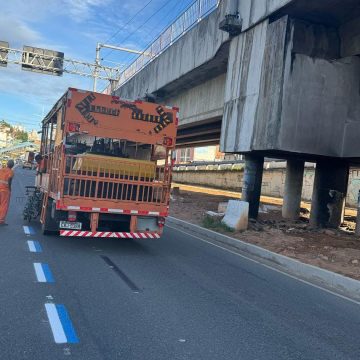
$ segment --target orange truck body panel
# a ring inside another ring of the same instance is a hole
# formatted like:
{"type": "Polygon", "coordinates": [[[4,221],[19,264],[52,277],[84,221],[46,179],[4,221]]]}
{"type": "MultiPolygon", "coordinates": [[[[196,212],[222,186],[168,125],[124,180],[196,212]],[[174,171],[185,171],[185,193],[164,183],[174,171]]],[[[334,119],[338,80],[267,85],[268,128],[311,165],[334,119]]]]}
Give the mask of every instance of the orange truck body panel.
{"type": "Polygon", "coordinates": [[[69,90],[67,102],[66,117],[69,122],[80,124],[80,131],[95,135],[99,137],[125,139],[140,143],[151,144],[163,144],[163,139],[166,137],[172,138],[174,146],[177,131],[176,120],[178,109],[176,108],[161,106],[165,111],[172,113],[173,121],[158,132],[154,129],[159,125],[156,121],[160,115],[157,111],[158,104],[139,101],[124,101],[112,96],[108,95],[89,92],[84,92],[69,90]],[[136,110],[140,114],[139,119],[136,119],[136,110]],[[90,105],[90,113],[87,113],[86,108],[90,105]]]}
{"type": "Polygon", "coordinates": [[[89,213],[92,235],[96,230],[94,224],[98,222],[99,216],[90,214],[118,214],[131,216],[130,231],[135,231],[137,220],[133,216],[157,216],[164,217],[168,215],[172,164],[170,156],[175,147],[178,119],[178,108],[140,101],[126,101],[113,96],[70,88],[65,95],[61,98],[43,121],[43,136],[41,149],[44,159],[39,166],[43,166],[41,179],[37,181],[45,195],[41,217],[42,224],[46,221],[46,213],[49,199],[54,202],[57,211],[71,211],[89,213]],[[129,143],[138,145],[148,147],[152,152],[151,159],[126,158],[119,156],[103,156],[89,153],[75,154],[66,153],[68,137],[77,138],[83,136],[98,139],[120,139],[120,145],[129,143]],[[164,149],[165,156],[162,163],[157,163],[154,152],[156,148],[164,149]]]}

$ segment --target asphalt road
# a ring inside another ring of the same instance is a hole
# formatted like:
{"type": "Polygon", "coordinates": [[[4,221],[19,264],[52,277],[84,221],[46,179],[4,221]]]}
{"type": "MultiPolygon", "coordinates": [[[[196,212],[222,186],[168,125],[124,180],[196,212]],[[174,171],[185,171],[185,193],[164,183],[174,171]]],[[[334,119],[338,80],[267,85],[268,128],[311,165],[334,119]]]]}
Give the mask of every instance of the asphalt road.
{"type": "Polygon", "coordinates": [[[33,184],[33,171],[17,169],[8,221],[10,226],[0,228],[0,359],[87,359],[138,359],[151,360],[192,359],[196,360],[227,359],[245,360],[250,359],[360,359],[360,305],[301,282],[223,249],[202,241],[180,231],[168,228],[161,239],[134,240],[43,237],[37,223],[24,224],[21,215],[24,202],[24,186],[33,184]],[[37,282],[42,276],[35,273],[34,263],[46,264],[45,278],[54,282],[37,282]],[[28,241],[37,241],[42,252],[30,252],[28,241]],[[51,309],[58,309],[61,330],[51,309]],[[23,225],[30,225],[31,236],[25,234],[23,225]]]}

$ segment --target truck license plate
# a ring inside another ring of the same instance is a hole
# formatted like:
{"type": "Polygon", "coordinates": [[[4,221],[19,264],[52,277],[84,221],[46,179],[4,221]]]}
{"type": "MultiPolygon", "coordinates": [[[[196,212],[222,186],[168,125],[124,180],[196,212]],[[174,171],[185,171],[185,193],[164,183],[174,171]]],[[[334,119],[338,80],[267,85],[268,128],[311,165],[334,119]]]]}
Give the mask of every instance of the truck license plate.
{"type": "Polygon", "coordinates": [[[60,221],[60,228],[65,229],[77,230],[81,230],[82,226],[82,223],[80,222],[74,222],[64,221],[60,221]]]}

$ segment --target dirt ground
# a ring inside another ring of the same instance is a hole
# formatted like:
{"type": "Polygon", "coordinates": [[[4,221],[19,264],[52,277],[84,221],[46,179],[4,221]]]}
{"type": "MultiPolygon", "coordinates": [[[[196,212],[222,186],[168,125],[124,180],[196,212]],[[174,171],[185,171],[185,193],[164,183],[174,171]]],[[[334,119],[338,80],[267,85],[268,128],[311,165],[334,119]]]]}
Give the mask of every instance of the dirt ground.
{"type": "MultiPolygon", "coordinates": [[[[302,204],[302,211],[299,220],[293,221],[284,221],[281,216],[281,200],[269,198],[264,200],[272,205],[261,204],[261,211],[257,221],[251,221],[248,230],[244,232],[230,232],[220,226],[211,229],[247,242],[312,265],[316,266],[360,280],[360,240],[353,235],[355,210],[349,209],[346,213],[344,224],[337,230],[311,228],[309,224],[309,213],[308,204],[302,204]]],[[[180,186],[180,193],[173,192],[170,207],[170,215],[183,220],[202,226],[207,223],[206,211],[212,211],[217,212],[219,203],[228,201],[230,199],[239,199],[239,194],[213,189],[209,189],[176,184],[176,186],[180,186]]]]}

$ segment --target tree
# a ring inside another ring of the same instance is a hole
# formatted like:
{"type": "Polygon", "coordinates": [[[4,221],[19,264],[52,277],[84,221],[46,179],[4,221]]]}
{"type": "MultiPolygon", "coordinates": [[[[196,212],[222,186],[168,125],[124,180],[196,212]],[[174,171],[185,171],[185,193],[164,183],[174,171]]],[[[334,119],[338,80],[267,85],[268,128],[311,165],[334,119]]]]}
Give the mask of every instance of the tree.
{"type": "Polygon", "coordinates": [[[5,128],[9,129],[9,132],[14,140],[18,142],[24,142],[28,141],[28,133],[25,131],[20,130],[9,123],[5,120],[4,119],[0,120],[0,130],[1,128],[5,128]]]}
{"type": "Polygon", "coordinates": [[[0,127],[7,127],[12,128],[12,127],[8,122],[3,119],[1,120],[0,121],[0,127]]]}
{"type": "Polygon", "coordinates": [[[24,142],[28,141],[28,133],[24,131],[15,131],[13,136],[14,136],[15,141],[16,140],[20,140],[18,141],[24,142]]]}

